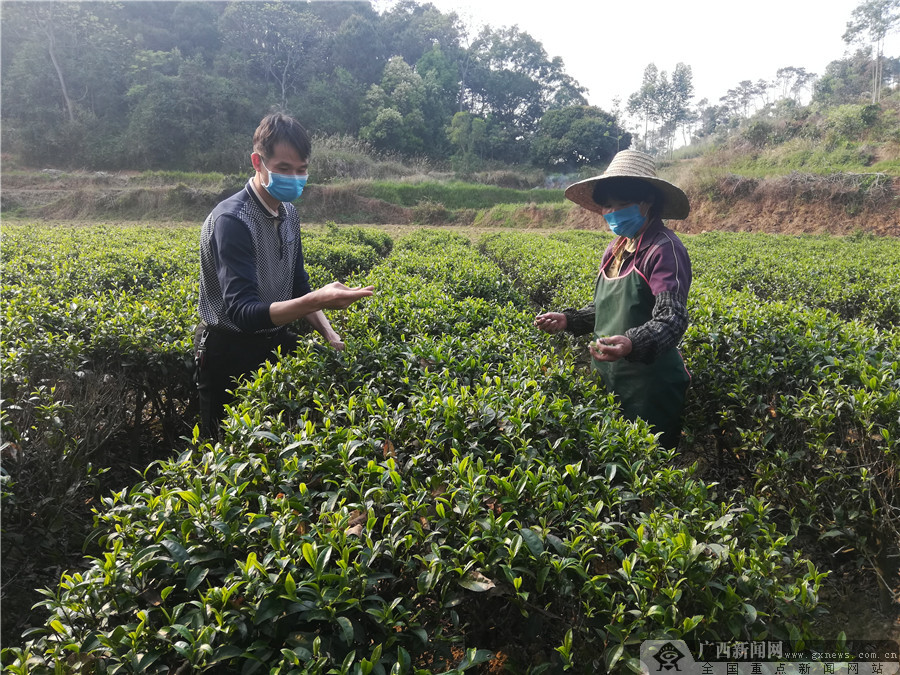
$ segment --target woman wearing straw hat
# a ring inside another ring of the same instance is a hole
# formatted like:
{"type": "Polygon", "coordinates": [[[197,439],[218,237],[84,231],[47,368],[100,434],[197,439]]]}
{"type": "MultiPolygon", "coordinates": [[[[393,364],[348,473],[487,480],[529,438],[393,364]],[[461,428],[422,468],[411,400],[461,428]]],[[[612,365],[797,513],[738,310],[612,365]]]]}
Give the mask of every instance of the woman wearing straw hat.
{"type": "Polygon", "coordinates": [[[618,396],[626,419],[644,418],[661,434],[660,444],[668,448],[676,448],[681,432],[681,417],[689,376],[677,347],[687,327],[687,298],[692,278],[689,256],[680,239],[663,224],[663,219],[686,219],[691,207],[683,190],[657,177],[654,161],[649,155],[631,149],[617,153],[604,174],[568,186],[565,197],[589,210],[602,214],[616,237],[604,252],[595,285],[593,303],[582,309],[570,309],[538,315],[533,323],[544,332],[555,333],[565,330],[577,335],[595,334],[590,349],[593,370],[598,371],[606,386],[618,396]]]}

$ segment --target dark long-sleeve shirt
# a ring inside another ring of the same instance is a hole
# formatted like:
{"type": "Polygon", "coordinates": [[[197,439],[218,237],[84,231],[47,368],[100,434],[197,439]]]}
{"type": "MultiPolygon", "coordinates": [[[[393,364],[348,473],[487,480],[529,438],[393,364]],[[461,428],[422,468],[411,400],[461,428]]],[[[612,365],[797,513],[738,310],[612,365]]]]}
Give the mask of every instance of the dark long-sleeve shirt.
{"type": "MultiPolygon", "coordinates": [[[[654,297],[654,305],[651,318],[647,323],[627,329],[624,335],[632,341],[632,351],[626,358],[632,361],[651,363],[661,353],[677,345],[683,336],[688,324],[687,298],[692,278],[690,260],[684,245],[672,231],[665,227],[660,219],[655,219],[649,226],[639,241],[639,247],[633,253],[627,252],[620,266],[620,276],[636,268],[649,285],[654,297]]],[[[567,320],[567,330],[578,336],[594,331],[595,309],[593,303],[580,309],[570,308],[563,310],[567,320]]],[[[619,240],[615,240],[607,248],[602,257],[601,267],[605,269],[619,240]]]]}
{"type": "Polygon", "coordinates": [[[202,319],[209,325],[234,332],[267,334],[279,330],[271,320],[268,306],[275,302],[288,300],[310,292],[309,279],[304,267],[299,218],[293,205],[282,203],[277,215],[273,215],[258,198],[249,183],[243,190],[218,204],[204,222],[201,234],[200,254],[201,264],[199,311],[202,319]]]}

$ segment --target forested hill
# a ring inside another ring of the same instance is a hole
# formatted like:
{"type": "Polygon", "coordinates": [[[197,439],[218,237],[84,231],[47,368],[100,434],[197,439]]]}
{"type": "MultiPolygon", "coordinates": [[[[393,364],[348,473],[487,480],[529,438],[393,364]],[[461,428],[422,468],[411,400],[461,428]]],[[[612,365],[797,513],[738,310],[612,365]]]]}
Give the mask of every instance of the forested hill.
{"type": "Polygon", "coordinates": [[[315,136],[308,219],[366,222],[523,222],[597,226],[587,215],[550,205],[515,214],[478,212],[500,204],[554,201],[532,193],[487,195],[480,187],[422,188],[417,195],[371,185],[375,181],[487,183],[502,189],[553,188],[601,171],[618,148],[635,147],[657,155],[663,175],[686,188],[696,209],[683,230],[726,229],[843,233],[859,230],[899,235],[900,153],[900,59],[865,46],[816,74],[785,64],[769,82],[739,82],[716,102],[693,101],[692,65],[679,63],[670,76],[650,63],[623,110],[607,111],[588,105],[582,88],[535,38],[515,28],[486,27],[474,36],[455,13],[442,13],[431,5],[402,0],[380,14],[367,2],[3,2],[0,80],[2,87],[3,213],[52,217],[93,216],[195,218],[247,177],[250,136],[263,112],[278,108],[299,117],[315,136]]]}
{"type": "Polygon", "coordinates": [[[601,160],[630,138],[617,124],[614,115],[587,106],[582,87],[567,74],[560,58],[551,58],[537,40],[515,28],[484,28],[476,37],[463,34],[467,29],[455,13],[443,14],[432,6],[403,0],[379,15],[367,2],[81,2],[3,2],[2,64],[4,149],[29,153],[30,161],[100,169],[174,169],[232,171],[244,166],[246,141],[264,111],[274,108],[289,111],[317,134],[357,136],[381,150],[445,160],[458,151],[509,162],[529,161],[534,132],[547,111],[564,108],[584,118],[598,142],[593,159],[601,160]]]}

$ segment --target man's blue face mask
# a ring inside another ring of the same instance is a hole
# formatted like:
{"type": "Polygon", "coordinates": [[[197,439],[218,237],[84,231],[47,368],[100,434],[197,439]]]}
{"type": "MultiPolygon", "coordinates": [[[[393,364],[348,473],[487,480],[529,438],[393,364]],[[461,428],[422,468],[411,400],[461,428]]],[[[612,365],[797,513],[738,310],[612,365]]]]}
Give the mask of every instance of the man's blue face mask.
{"type": "Polygon", "coordinates": [[[639,207],[636,203],[622,209],[605,214],[604,217],[608,224],[612,232],[618,236],[623,236],[628,238],[632,238],[636,236],[646,222],[646,217],[641,215],[639,207]]]}
{"type": "Polygon", "coordinates": [[[308,174],[304,175],[296,175],[280,174],[269,171],[265,165],[260,159],[262,166],[269,172],[269,179],[268,184],[262,185],[270,195],[276,199],[283,202],[292,202],[300,197],[307,182],[308,174]]]}

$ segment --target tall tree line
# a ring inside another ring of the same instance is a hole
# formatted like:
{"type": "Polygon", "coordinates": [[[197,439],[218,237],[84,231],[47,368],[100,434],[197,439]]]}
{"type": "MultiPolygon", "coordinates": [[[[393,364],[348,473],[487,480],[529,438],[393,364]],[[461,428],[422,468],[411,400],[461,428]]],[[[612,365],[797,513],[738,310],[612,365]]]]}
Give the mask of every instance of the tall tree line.
{"type": "Polygon", "coordinates": [[[742,123],[756,115],[788,114],[801,108],[805,93],[809,104],[819,109],[848,104],[878,103],[884,91],[900,89],[900,58],[886,56],[873,48],[866,47],[828,64],[823,75],[819,76],[801,67],[786,66],[778,69],[773,80],[742,80],[714,103],[705,98],[693,104],[692,68],[682,63],[678,63],[671,77],[652,63],[646,66],[640,88],[628,97],[627,111],[637,126],[635,141],[639,148],[658,155],[671,154],[679,129],[684,144],[738,129],[742,123]]]}
{"type": "Polygon", "coordinates": [[[656,154],[671,154],[679,128],[685,143],[736,129],[752,115],[782,113],[799,109],[804,92],[811,94],[810,103],[820,108],[845,104],[878,104],[885,90],[900,88],[900,58],[884,55],[884,42],[887,35],[900,28],[900,0],[862,0],[852,13],[842,37],[847,45],[862,45],[855,53],[829,63],[822,78],[801,67],[788,66],[777,69],[774,80],[743,80],[720,97],[718,104],[711,104],[707,98],[692,106],[693,88],[691,67],[679,62],[670,77],[653,63],[646,65],[641,85],[627,100],[627,112],[638,122],[637,143],[640,148],[656,154]]]}
{"type": "Polygon", "coordinates": [[[474,36],[455,13],[443,14],[432,5],[402,0],[380,14],[367,2],[311,2],[304,0],[268,2],[30,2],[14,0],[2,3],[2,139],[4,152],[16,152],[26,164],[111,169],[176,169],[234,171],[244,170],[250,134],[261,116],[273,108],[295,114],[313,133],[357,136],[383,151],[455,160],[525,162],[568,170],[586,163],[602,163],[631,141],[615,116],[586,104],[584,89],[567,74],[561,59],[548,57],[540,42],[515,27],[497,29],[487,26],[474,36]],[[580,136],[559,125],[560,115],[579,120],[580,136]]]}

